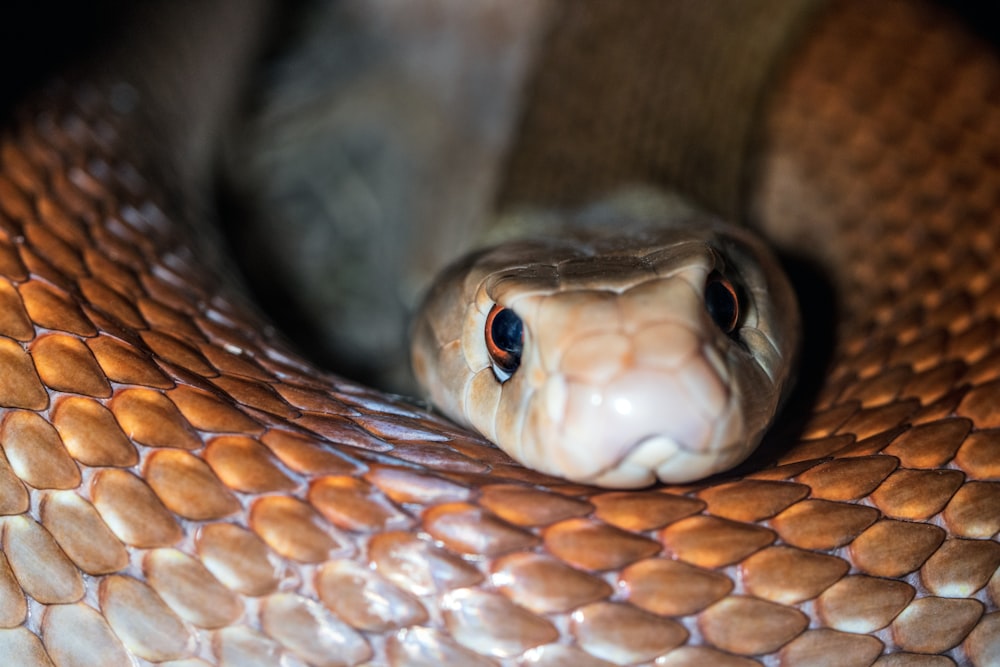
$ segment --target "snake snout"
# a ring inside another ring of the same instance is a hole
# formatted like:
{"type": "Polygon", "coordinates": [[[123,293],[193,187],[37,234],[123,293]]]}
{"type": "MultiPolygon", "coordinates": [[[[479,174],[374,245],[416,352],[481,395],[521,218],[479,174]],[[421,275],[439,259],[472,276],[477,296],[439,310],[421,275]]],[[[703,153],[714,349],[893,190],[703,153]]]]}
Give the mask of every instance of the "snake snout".
{"type": "Polygon", "coordinates": [[[539,443],[547,443],[547,447],[531,448],[537,453],[545,452],[541,467],[576,480],[617,488],[646,486],[658,481],[677,483],[694,481],[734,465],[733,445],[745,438],[743,416],[716,367],[700,355],[691,357],[683,368],[667,371],[645,367],[633,369],[601,387],[552,377],[542,391],[547,414],[532,420],[532,438],[539,443]],[[556,419],[553,404],[561,404],[560,418],[556,419]]]}

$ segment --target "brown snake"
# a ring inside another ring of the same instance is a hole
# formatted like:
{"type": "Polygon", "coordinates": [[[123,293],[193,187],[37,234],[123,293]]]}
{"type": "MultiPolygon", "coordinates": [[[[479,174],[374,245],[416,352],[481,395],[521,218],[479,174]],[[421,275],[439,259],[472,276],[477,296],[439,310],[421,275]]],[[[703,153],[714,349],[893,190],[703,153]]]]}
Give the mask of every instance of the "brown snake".
{"type": "MultiPolygon", "coordinates": [[[[390,397],[323,373],[302,362],[235,292],[224,291],[191,224],[205,216],[202,159],[182,168],[205,129],[196,122],[177,135],[161,136],[156,105],[183,112],[188,99],[151,98],[103,79],[51,84],[15,110],[0,139],[0,526],[0,657],[15,665],[575,665],[1000,665],[1000,407],[1000,265],[994,260],[1000,232],[1000,60],[948,17],[921,5],[842,3],[825,13],[773,86],[759,131],[749,213],[780,245],[805,249],[832,274],[841,300],[834,354],[802,428],[740,474],[691,485],[616,492],[569,484],[523,469],[480,439],[390,397]]],[[[224,105],[217,81],[191,83],[205,105],[224,105]]],[[[528,114],[524,136],[545,130],[546,117],[528,114]]],[[[527,190],[514,175],[507,181],[509,198],[527,190]]]]}

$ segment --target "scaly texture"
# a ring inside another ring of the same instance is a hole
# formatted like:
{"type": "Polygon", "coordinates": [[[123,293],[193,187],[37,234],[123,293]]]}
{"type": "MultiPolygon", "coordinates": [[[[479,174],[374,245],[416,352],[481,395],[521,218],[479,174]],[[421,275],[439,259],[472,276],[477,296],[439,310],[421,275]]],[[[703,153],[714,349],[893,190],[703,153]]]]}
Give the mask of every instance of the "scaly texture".
{"type": "Polygon", "coordinates": [[[237,297],[216,293],[217,283],[190,252],[180,225],[190,213],[160,181],[135,134],[139,119],[117,113],[100,87],[56,87],[23,108],[0,139],[0,355],[2,556],[0,560],[0,655],[20,665],[224,664],[417,665],[789,664],[995,664],[1000,658],[1000,482],[1000,357],[996,210],[1000,193],[1000,67],[992,54],[948,24],[901,3],[839,5],[792,66],[769,106],[757,211],[766,227],[783,216],[809,216],[847,297],[834,360],[799,443],[781,443],[775,465],[703,485],[614,493],[560,483],[514,465],[494,448],[404,404],[316,371],[295,358],[237,297]],[[918,58],[921,70],[895,70],[894,61],[918,58]]]}

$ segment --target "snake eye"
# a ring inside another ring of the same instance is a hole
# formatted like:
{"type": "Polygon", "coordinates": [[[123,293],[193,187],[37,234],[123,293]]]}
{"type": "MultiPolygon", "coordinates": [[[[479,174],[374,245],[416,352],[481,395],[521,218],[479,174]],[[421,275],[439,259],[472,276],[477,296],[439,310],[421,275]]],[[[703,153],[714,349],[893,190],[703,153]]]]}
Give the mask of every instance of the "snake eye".
{"type": "Polygon", "coordinates": [[[485,327],[485,340],[488,352],[493,364],[494,372],[500,382],[506,381],[516,370],[520,363],[523,345],[523,322],[511,309],[495,304],[487,316],[485,327]]]}
{"type": "Polygon", "coordinates": [[[705,289],[705,302],[707,311],[714,322],[726,335],[732,335],[735,331],[740,319],[740,300],[736,289],[732,283],[718,272],[714,272],[709,276],[705,289]]]}

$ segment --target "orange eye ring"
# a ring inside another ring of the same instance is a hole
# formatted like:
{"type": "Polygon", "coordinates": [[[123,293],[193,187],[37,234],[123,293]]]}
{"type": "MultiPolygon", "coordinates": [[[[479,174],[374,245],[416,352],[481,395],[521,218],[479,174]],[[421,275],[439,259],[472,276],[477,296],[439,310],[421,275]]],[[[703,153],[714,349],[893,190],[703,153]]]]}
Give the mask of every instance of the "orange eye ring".
{"type": "Polygon", "coordinates": [[[739,294],[732,282],[716,271],[711,274],[706,282],[705,293],[705,305],[709,315],[718,327],[727,335],[733,335],[738,327],[741,315],[741,306],[739,294]]]}
{"type": "Polygon", "coordinates": [[[520,318],[510,309],[495,303],[487,316],[484,330],[486,347],[498,379],[502,382],[509,378],[517,369],[520,363],[523,346],[523,324],[520,318]]]}

